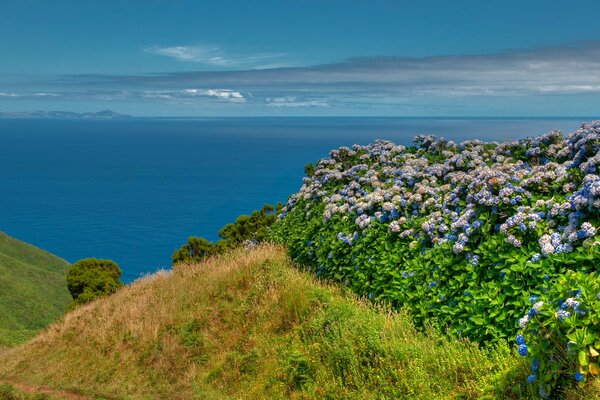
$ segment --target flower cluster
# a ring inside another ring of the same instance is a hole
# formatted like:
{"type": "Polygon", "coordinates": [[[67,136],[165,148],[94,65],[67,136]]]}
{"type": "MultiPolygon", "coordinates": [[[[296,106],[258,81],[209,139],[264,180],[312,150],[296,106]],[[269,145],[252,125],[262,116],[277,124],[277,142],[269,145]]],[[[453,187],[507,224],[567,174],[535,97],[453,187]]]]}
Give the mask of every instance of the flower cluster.
{"type": "Polygon", "coordinates": [[[503,220],[498,229],[514,247],[521,247],[525,241],[537,240],[540,252],[544,257],[563,252],[571,252],[580,241],[595,236],[596,227],[583,220],[586,214],[597,214],[600,207],[600,176],[593,174],[600,161],[600,121],[586,124],[565,138],[557,130],[535,138],[503,143],[485,143],[477,140],[467,141],[460,144],[430,136],[419,136],[414,139],[415,147],[409,148],[381,140],[366,146],[342,147],[330,153],[331,158],[320,160],[312,177],[305,178],[304,184],[298,193],[290,197],[281,215],[285,216],[304,199],[307,213],[312,212],[317,204],[322,204],[323,224],[338,216],[351,216],[360,230],[368,229],[374,220],[386,224],[390,231],[402,237],[413,237],[432,245],[451,242],[456,253],[463,252],[485,223],[477,217],[487,211],[500,215],[503,220]]]}

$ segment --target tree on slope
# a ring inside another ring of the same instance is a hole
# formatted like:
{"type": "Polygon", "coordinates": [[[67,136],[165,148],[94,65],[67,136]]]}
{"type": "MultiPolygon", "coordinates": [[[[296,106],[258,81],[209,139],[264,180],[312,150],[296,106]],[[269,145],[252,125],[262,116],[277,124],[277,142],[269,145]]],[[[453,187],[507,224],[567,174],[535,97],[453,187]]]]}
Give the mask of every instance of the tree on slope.
{"type": "Polygon", "coordinates": [[[74,300],[73,305],[74,306],[86,303],[94,299],[114,292],[123,285],[120,279],[122,271],[116,263],[111,260],[90,258],[80,260],[73,264],[70,268],[67,275],[67,286],[74,300]]]}

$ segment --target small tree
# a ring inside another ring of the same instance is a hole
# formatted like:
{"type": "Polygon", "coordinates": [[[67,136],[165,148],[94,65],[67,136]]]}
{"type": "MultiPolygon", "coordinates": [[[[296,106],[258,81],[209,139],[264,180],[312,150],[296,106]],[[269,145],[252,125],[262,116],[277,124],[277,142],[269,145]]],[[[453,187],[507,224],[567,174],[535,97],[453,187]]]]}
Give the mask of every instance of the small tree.
{"type": "MultiPolygon", "coordinates": [[[[263,242],[269,227],[276,219],[275,208],[271,205],[265,204],[261,210],[255,210],[249,215],[243,215],[238,217],[235,222],[226,225],[217,233],[222,239],[216,244],[225,250],[234,248],[245,241],[250,240],[258,242],[263,242]]],[[[278,204],[278,209],[281,207],[278,204]]]]}
{"type": "Polygon", "coordinates": [[[217,250],[214,244],[201,237],[189,237],[187,243],[173,253],[172,260],[172,264],[186,263],[190,263],[202,261],[206,257],[215,254],[217,250]]]}
{"type": "Polygon", "coordinates": [[[74,300],[73,306],[86,303],[98,297],[115,292],[119,288],[123,285],[120,279],[122,271],[116,263],[111,260],[106,260],[91,258],[79,260],[70,267],[67,276],[67,286],[74,300]]]}
{"type": "Polygon", "coordinates": [[[311,161],[309,163],[305,165],[304,170],[305,174],[309,177],[312,177],[314,174],[316,170],[316,168],[311,161]]]}
{"type": "Polygon", "coordinates": [[[272,205],[265,204],[262,209],[253,211],[250,215],[243,215],[238,217],[235,222],[225,225],[218,233],[221,239],[215,243],[209,241],[200,237],[190,237],[185,245],[173,253],[172,258],[173,265],[181,263],[192,263],[201,261],[206,257],[216,254],[221,254],[233,249],[247,241],[261,242],[265,239],[269,226],[277,219],[276,214],[281,211],[282,206],[279,202],[274,208],[272,205]]]}

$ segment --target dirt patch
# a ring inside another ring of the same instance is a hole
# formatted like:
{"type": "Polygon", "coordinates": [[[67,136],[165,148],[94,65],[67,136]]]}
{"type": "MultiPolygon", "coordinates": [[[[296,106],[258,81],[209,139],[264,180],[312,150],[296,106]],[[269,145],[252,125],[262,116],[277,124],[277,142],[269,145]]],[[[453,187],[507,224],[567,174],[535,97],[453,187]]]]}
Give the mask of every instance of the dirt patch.
{"type": "Polygon", "coordinates": [[[21,392],[26,394],[35,395],[41,394],[51,396],[52,398],[70,400],[93,400],[93,398],[78,393],[61,390],[54,390],[48,387],[44,386],[34,386],[30,385],[20,382],[9,380],[0,380],[0,384],[5,383],[12,385],[16,389],[21,392]]]}

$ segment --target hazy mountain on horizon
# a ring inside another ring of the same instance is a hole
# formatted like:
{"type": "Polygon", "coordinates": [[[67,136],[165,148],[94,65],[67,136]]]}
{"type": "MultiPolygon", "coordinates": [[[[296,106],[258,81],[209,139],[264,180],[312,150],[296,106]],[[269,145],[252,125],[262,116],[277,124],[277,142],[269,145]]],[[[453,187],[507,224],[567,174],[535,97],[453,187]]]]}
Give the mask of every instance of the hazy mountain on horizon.
{"type": "Polygon", "coordinates": [[[104,110],[97,112],[85,112],[81,113],[65,111],[45,111],[40,110],[36,111],[5,112],[0,112],[0,118],[37,118],[44,119],[42,118],[53,119],[115,119],[130,118],[133,116],[126,114],[121,114],[111,110],[104,110]]]}

